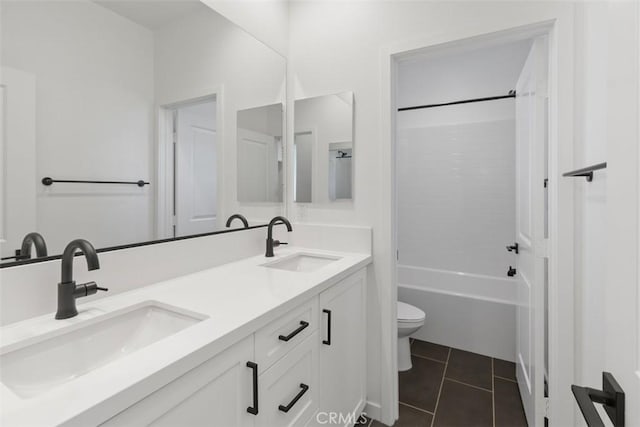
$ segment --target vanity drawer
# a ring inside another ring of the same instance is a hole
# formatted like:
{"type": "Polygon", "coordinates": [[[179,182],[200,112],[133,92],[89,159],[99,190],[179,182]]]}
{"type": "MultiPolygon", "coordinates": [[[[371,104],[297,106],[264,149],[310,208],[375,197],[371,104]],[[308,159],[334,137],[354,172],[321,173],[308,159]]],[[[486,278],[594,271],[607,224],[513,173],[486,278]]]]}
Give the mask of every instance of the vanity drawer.
{"type": "Polygon", "coordinates": [[[256,421],[256,426],[305,426],[318,410],[318,362],[319,344],[318,333],[314,332],[285,355],[259,377],[260,414],[256,421]]]}
{"type": "Polygon", "coordinates": [[[311,335],[317,329],[318,309],[318,298],[315,297],[280,317],[259,330],[255,334],[255,352],[256,360],[262,372],[271,366],[287,352],[303,341],[307,337],[311,335]]]}

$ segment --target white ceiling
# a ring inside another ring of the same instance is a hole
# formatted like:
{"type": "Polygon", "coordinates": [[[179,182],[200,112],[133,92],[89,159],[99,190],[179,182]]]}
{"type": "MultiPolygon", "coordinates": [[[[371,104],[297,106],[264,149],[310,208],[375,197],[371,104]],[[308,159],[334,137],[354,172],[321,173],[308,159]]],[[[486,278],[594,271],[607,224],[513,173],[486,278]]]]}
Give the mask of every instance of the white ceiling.
{"type": "Polygon", "coordinates": [[[94,2],[134,22],[151,30],[154,30],[168,23],[200,10],[206,10],[211,11],[211,9],[202,4],[200,0],[98,0],[94,0],[94,2]]]}

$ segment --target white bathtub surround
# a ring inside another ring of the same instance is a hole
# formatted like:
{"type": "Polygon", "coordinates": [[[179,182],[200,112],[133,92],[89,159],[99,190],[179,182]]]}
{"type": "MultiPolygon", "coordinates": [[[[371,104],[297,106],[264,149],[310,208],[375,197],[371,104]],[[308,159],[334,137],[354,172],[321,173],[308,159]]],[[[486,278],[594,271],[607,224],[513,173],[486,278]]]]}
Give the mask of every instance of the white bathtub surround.
{"type": "Polygon", "coordinates": [[[208,317],[175,334],[36,396],[29,399],[20,398],[4,385],[0,385],[0,398],[2,402],[1,424],[6,425],[95,425],[105,421],[165,384],[177,378],[291,309],[330,287],[371,262],[370,253],[348,253],[296,247],[277,248],[276,258],[284,258],[298,252],[321,254],[339,259],[313,272],[301,273],[262,267],[266,260],[262,254],[243,260],[202,271],[103,299],[86,302],[79,306],[79,317],[63,320],[54,320],[52,313],[7,326],[0,330],[3,352],[20,346],[21,341],[34,339],[43,334],[55,332],[97,316],[147,301],[152,301],[208,317]]]}
{"type": "Polygon", "coordinates": [[[398,299],[414,305],[427,313],[425,325],[413,334],[414,338],[510,361],[515,361],[516,313],[516,282],[512,279],[399,265],[398,270],[398,299]]]}

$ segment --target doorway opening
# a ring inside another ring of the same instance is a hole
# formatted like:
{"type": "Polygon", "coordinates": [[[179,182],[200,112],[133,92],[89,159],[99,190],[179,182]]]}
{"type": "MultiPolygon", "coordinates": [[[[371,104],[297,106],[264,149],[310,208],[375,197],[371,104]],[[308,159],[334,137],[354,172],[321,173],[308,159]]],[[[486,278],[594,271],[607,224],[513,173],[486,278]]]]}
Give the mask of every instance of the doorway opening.
{"type": "MultiPolygon", "coordinates": [[[[471,403],[466,394],[477,395],[489,426],[505,414],[520,413],[521,418],[509,420],[512,425],[540,425],[545,417],[549,346],[547,337],[549,208],[547,192],[549,153],[548,101],[549,53],[547,33],[500,40],[460,42],[448,48],[418,50],[398,58],[395,67],[396,106],[395,121],[395,232],[397,247],[396,271],[399,301],[409,303],[427,315],[424,325],[411,335],[420,348],[399,349],[398,358],[414,358],[418,371],[433,363],[445,363],[436,377],[434,400],[416,403],[408,393],[419,374],[411,370],[399,373],[400,417],[405,406],[431,413],[432,425],[479,422],[455,418],[465,416],[461,406],[471,403]],[[440,352],[442,357],[419,358],[426,350],[440,352]],[[496,365],[507,373],[497,376],[496,365]]],[[[402,319],[398,313],[398,331],[409,319],[402,319]]]]}
{"type": "Polygon", "coordinates": [[[220,228],[218,210],[220,196],[219,191],[219,168],[220,154],[216,96],[213,95],[163,107],[160,111],[160,130],[159,181],[162,185],[159,189],[159,219],[158,230],[162,237],[176,237],[213,232],[220,228]]]}

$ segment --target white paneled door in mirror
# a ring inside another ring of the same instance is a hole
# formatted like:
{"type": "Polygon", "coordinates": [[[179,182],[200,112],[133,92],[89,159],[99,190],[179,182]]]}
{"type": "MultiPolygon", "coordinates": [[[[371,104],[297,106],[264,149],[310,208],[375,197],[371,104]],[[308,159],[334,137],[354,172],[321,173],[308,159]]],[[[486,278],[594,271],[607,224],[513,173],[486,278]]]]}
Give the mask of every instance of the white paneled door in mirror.
{"type": "Polygon", "coordinates": [[[37,0],[0,2],[0,27],[4,133],[2,169],[7,181],[3,182],[2,239],[1,255],[5,266],[36,256],[35,252],[16,254],[26,234],[36,232],[44,236],[49,256],[60,254],[67,243],[76,238],[88,239],[98,248],[113,248],[157,240],[226,230],[226,219],[235,212],[246,216],[250,226],[264,224],[269,218],[282,213],[282,119],[277,134],[266,132],[273,138],[266,153],[249,150],[250,162],[268,153],[268,160],[254,167],[262,179],[243,180],[240,188],[236,185],[237,169],[246,163],[237,164],[236,113],[265,105],[277,105],[277,114],[282,117],[286,61],[282,56],[199,0],[164,1],[37,0]],[[246,196],[257,203],[242,203],[246,196]]]}

